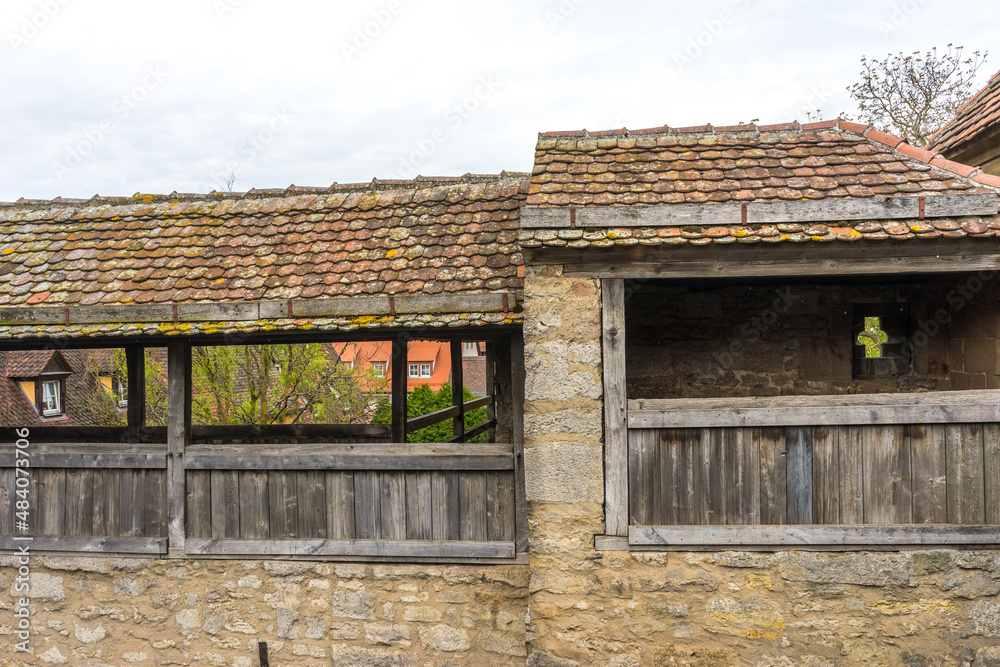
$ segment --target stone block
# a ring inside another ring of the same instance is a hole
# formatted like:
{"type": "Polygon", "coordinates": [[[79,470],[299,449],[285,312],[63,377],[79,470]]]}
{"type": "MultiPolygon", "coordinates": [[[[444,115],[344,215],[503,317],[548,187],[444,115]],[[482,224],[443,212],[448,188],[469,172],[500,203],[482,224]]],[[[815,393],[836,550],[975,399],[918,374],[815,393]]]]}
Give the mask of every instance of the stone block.
{"type": "Polygon", "coordinates": [[[364,591],[358,591],[338,590],[333,593],[331,604],[331,613],[335,616],[364,620],[375,619],[375,604],[377,597],[375,593],[364,591]]]}
{"type": "Polygon", "coordinates": [[[568,442],[551,442],[544,445],[525,448],[525,475],[526,493],[528,501],[563,502],[603,502],[603,449],[598,446],[568,442]]]}
{"type": "Polygon", "coordinates": [[[382,649],[370,649],[343,644],[331,646],[331,659],[333,667],[416,667],[418,663],[415,657],[398,652],[382,649]]]}
{"type": "Polygon", "coordinates": [[[390,645],[410,646],[410,631],[408,626],[399,624],[366,623],[364,626],[365,632],[365,641],[370,644],[392,646],[390,645]]]}
{"type": "Polygon", "coordinates": [[[433,626],[419,628],[419,634],[421,643],[425,649],[446,652],[466,651],[470,648],[468,633],[463,629],[441,624],[433,626]]]}

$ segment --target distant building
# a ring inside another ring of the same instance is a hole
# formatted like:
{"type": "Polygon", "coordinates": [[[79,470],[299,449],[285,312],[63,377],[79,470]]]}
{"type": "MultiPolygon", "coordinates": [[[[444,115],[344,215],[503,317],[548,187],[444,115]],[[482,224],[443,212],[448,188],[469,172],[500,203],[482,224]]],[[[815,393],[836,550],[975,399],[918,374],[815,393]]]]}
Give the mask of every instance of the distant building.
{"type": "Polygon", "coordinates": [[[950,160],[974,167],[978,167],[988,174],[1000,176],[1000,72],[996,72],[985,87],[966,103],[955,116],[932,136],[926,149],[940,153],[950,160]]]}
{"type": "MultiPolygon", "coordinates": [[[[438,341],[412,341],[407,349],[407,390],[411,392],[418,387],[427,384],[434,391],[440,390],[443,385],[452,382],[452,369],[449,343],[438,341]]],[[[386,381],[391,380],[392,344],[386,340],[373,342],[333,343],[332,348],[339,357],[339,362],[362,370],[362,377],[368,378],[372,385],[386,386],[386,381]]],[[[485,343],[470,341],[463,343],[463,374],[464,386],[477,396],[486,396],[486,370],[485,343]]]]}

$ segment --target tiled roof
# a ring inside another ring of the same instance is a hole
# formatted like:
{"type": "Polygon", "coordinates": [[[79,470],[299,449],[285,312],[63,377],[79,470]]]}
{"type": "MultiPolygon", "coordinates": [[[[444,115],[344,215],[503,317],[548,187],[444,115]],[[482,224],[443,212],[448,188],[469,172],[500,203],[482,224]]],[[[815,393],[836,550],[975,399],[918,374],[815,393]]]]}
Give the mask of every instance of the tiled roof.
{"type": "Polygon", "coordinates": [[[11,351],[6,356],[6,369],[5,376],[9,378],[36,378],[43,372],[56,352],[52,350],[28,350],[26,351],[11,351]]]}
{"type": "Polygon", "coordinates": [[[312,299],[352,295],[454,294],[521,290],[519,271],[522,261],[517,243],[518,213],[527,191],[526,174],[373,182],[368,184],[252,191],[242,194],[142,196],[71,201],[25,201],[0,205],[0,302],[1,306],[241,302],[253,300],[312,299]]]}
{"type": "Polygon", "coordinates": [[[955,116],[932,136],[927,149],[950,154],[988,129],[995,129],[1000,119],[1000,72],[997,72],[985,87],[964,105],[955,116]]]}
{"type": "MultiPolygon", "coordinates": [[[[821,123],[723,127],[659,128],[638,131],[545,133],[539,136],[526,206],[533,208],[678,205],[721,203],[734,204],[833,199],[859,199],[892,196],[932,196],[946,194],[997,193],[1000,179],[917,148],[865,125],[838,120],[821,123]]],[[[897,239],[995,235],[1000,228],[998,215],[899,221],[877,220],[827,221],[810,224],[777,224],[676,226],[616,228],[522,229],[518,237],[524,249],[544,246],[597,247],[624,245],[694,244],[897,239]]]]}

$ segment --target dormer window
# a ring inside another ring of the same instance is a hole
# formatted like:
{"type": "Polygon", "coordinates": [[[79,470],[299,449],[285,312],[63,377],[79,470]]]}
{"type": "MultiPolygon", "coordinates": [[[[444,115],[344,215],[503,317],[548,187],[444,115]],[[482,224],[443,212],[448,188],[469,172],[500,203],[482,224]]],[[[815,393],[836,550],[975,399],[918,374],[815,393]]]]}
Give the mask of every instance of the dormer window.
{"type": "Polygon", "coordinates": [[[60,416],[65,413],[63,402],[62,380],[47,380],[40,383],[41,393],[39,404],[40,412],[43,417],[51,417],[60,416]]]}

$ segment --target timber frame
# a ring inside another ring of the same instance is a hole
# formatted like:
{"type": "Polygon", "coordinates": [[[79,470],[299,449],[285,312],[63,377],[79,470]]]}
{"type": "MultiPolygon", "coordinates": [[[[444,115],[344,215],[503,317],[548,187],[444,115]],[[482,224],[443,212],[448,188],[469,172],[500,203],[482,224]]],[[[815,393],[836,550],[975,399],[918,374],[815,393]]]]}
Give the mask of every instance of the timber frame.
{"type": "MultiPolygon", "coordinates": [[[[34,552],[147,554],[170,558],[292,558],[418,562],[505,562],[522,559],[527,549],[527,512],[524,494],[522,405],[524,389],[523,342],[519,326],[482,326],[423,329],[271,332],[241,336],[94,338],[55,342],[47,339],[3,340],[0,347],[7,350],[46,347],[124,347],[126,356],[128,399],[125,427],[30,427],[31,464],[36,474],[54,473],[36,484],[44,495],[56,482],[59,496],[72,504],[88,501],[61,496],[79,485],[79,476],[110,469],[141,481],[122,489],[136,497],[120,499],[122,520],[133,524],[127,536],[90,536],[85,525],[81,536],[51,534],[55,526],[68,529],[91,521],[90,509],[82,519],[70,505],[45,505],[34,522],[34,552]],[[191,351],[193,345],[392,341],[392,424],[191,426],[191,351]],[[434,414],[406,418],[406,353],[408,340],[445,340],[458,370],[454,377],[453,405],[434,414]],[[275,537],[281,526],[267,530],[267,513],[241,527],[251,537],[233,538],[242,529],[228,520],[234,509],[232,495],[252,491],[263,470],[273,477],[272,484],[292,484],[291,491],[270,489],[272,506],[303,504],[317,492],[327,494],[327,519],[308,517],[302,507],[292,533],[318,520],[326,539],[275,537]],[[166,428],[145,426],[144,369],[145,347],[167,347],[168,421],[166,428]],[[486,341],[489,396],[463,402],[462,340],[486,341]],[[453,438],[447,443],[407,444],[407,433],[443,421],[452,421],[453,438]],[[359,513],[374,501],[374,514],[342,517],[335,506],[340,493],[350,493],[359,513]],[[485,406],[489,414],[485,422],[466,429],[465,413],[485,406]],[[489,434],[489,444],[467,444],[482,434],[489,434]],[[471,515],[459,512],[469,502],[471,515]]],[[[504,309],[507,295],[473,295],[468,304],[483,307],[490,298],[504,309]]],[[[0,531],[0,550],[16,550],[12,524],[0,531]]],[[[0,453],[0,475],[14,473],[14,451],[0,453]]],[[[3,428],[0,433],[10,443],[16,438],[13,428],[3,428]]],[[[371,310],[362,298],[359,310],[371,310]]],[[[347,299],[337,299],[339,312],[347,299]]]]}

